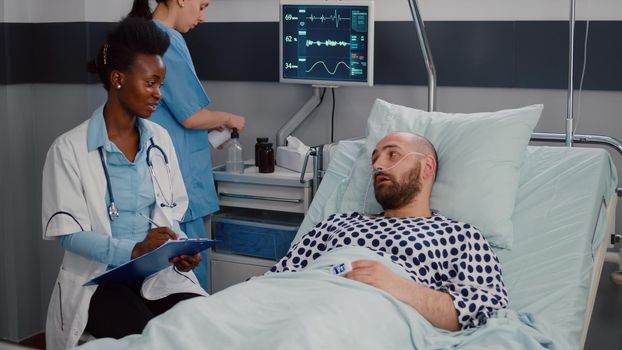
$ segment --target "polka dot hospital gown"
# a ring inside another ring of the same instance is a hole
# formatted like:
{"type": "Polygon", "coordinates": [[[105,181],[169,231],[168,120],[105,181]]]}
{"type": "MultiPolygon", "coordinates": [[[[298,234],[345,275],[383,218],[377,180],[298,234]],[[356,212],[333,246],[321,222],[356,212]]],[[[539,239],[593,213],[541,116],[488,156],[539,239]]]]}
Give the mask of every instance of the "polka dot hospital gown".
{"type": "Polygon", "coordinates": [[[382,256],[386,256],[407,271],[413,281],[435,290],[449,293],[457,310],[459,323],[463,329],[475,327],[484,324],[495,310],[506,307],[508,302],[507,292],[503,283],[498,259],[481,233],[473,226],[446,218],[436,213],[431,218],[422,218],[367,216],[355,212],[334,214],[318,224],[297,243],[291,247],[288,253],[270,271],[275,272],[296,271],[304,268],[323,253],[344,246],[360,246],[368,248],[382,256]]]}

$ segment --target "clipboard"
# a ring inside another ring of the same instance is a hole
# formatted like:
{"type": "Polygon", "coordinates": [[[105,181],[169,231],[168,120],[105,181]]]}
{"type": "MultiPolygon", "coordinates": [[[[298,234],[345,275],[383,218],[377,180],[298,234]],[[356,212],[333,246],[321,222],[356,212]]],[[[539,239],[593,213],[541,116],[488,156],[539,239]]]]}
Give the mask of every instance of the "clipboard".
{"type": "Polygon", "coordinates": [[[192,255],[205,250],[223,241],[219,240],[201,239],[185,239],[183,240],[169,240],[157,248],[150,252],[128,262],[111,269],[88,281],[83,286],[111,283],[129,283],[144,279],[172,265],[168,259],[183,255],[192,255]]]}

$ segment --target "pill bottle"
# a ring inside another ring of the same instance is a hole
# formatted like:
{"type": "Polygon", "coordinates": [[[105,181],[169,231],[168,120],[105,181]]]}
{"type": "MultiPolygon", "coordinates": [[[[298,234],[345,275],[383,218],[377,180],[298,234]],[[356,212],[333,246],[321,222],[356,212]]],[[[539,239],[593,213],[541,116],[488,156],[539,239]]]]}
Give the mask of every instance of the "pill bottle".
{"type": "Polygon", "coordinates": [[[272,143],[262,143],[259,152],[259,165],[258,165],[260,173],[273,173],[274,171],[275,162],[274,151],[272,147],[272,143]]]}
{"type": "Polygon", "coordinates": [[[257,142],[255,145],[255,166],[259,166],[259,153],[261,145],[268,142],[268,138],[266,137],[259,137],[255,140],[257,140],[257,142]]]}

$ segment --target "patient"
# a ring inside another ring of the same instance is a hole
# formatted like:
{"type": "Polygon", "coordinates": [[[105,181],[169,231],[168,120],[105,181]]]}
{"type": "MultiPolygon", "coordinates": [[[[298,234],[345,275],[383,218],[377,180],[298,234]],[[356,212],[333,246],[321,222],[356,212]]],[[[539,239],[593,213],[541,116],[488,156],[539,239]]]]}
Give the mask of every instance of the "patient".
{"type": "Polygon", "coordinates": [[[507,292],[503,284],[499,260],[481,233],[473,226],[444,217],[430,208],[430,198],[437,167],[437,156],[433,145],[425,138],[415,134],[401,132],[389,134],[378,142],[372,154],[373,177],[375,195],[384,212],[377,215],[366,215],[355,212],[331,215],[302,237],[301,241],[291,247],[287,255],[272,268],[271,272],[299,271],[326,252],[344,246],[362,246],[388,257],[410,275],[410,279],[403,278],[378,261],[359,260],[352,263],[352,270],[344,277],[382,289],[399,300],[413,307],[435,327],[453,331],[479,326],[485,323],[495,310],[505,308],[508,303],[507,292]]]}

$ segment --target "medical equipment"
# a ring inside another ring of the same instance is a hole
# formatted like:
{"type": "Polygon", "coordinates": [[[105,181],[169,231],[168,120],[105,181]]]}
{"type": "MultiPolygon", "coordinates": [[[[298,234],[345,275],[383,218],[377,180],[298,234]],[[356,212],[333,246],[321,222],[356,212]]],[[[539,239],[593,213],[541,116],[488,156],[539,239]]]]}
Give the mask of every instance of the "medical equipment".
{"type": "Polygon", "coordinates": [[[279,21],[280,29],[280,82],[308,84],[313,85],[311,98],[278,130],[276,137],[276,147],[285,145],[285,139],[322,103],[326,88],[332,89],[339,86],[373,86],[374,72],[374,1],[337,1],[333,0],[318,2],[299,0],[281,0],[279,21]],[[323,86],[324,92],[319,94],[323,86]]]}
{"type": "Polygon", "coordinates": [[[107,187],[107,191],[109,195],[109,198],[111,203],[108,208],[108,214],[111,220],[119,216],[119,212],[115,205],[114,195],[111,187],[111,183],[109,179],[109,175],[105,161],[102,147],[99,147],[98,150],[100,157],[101,162],[104,172],[106,180],[107,187]]]}
{"type": "Polygon", "coordinates": [[[326,1],[318,2],[294,0],[282,0],[280,6],[280,81],[284,82],[331,86],[354,85],[373,86],[374,30],[374,1],[326,1]]]}
{"type": "MultiPolygon", "coordinates": [[[[154,143],[153,138],[149,139],[151,143],[146,150],[146,161],[150,170],[151,175],[157,186],[163,201],[160,205],[162,207],[175,208],[178,204],[174,201],[173,190],[173,185],[171,172],[167,155],[162,148],[154,143]],[[151,155],[151,151],[155,149],[160,152],[165,164],[169,180],[169,189],[170,199],[167,199],[159,180],[156,176],[151,155]]],[[[110,204],[108,208],[108,213],[111,220],[119,216],[120,214],[115,204],[114,196],[108,171],[103,151],[103,146],[98,148],[98,150],[106,181],[110,204]]]]}
{"type": "Polygon", "coordinates": [[[331,270],[335,275],[342,276],[352,271],[352,266],[350,262],[346,261],[344,262],[333,266],[331,270]]]}
{"type": "Polygon", "coordinates": [[[178,205],[174,202],[173,189],[173,185],[171,172],[167,155],[160,146],[156,145],[155,144],[152,138],[150,139],[151,145],[147,148],[146,155],[146,160],[151,172],[152,177],[155,181],[162,196],[163,203],[160,204],[161,207],[175,208],[178,205]],[[152,159],[150,153],[153,148],[159,151],[164,160],[167,171],[169,182],[170,200],[166,199],[165,195],[160,183],[155,174],[152,159]]]}
{"type": "MultiPolygon", "coordinates": [[[[613,190],[615,186],[615,169],[611,165],[609,156],[602,150],[549,147],[528,147],[522,170],[515,210],[515,245],[512,250],[498,252],[506,283],[509,288],[511,308],[520,311],[529,312],[554,324],[561,324],[560,330],[578,349],[585,339],[607,244],[606,236],[614,230],[616,199],[613,190]],[[578,161],[586,167],[580,173],[570,171],[578,161]],[[583,196],[589,197],[578,208],[575,204],[583,196]],[[567,232],[568,222],[573,222],[573,233],[567,232]],[[582,248],[577,247],[578,242],[585,242],[582,248]],[[573,256],[580,256],[578,262],[573,256]],[[569,309],[567,305],[577,305],[569,309]],[[578,181],[583,184],[577,188],[578,181]]],[[[300,239],[301,235],[331,213],[351,210],[342,208],[339,203],[346,195],[345,191],[361,192],[362,186],[350,188],[354,183],[352,165],[364,144],[359,141],[341,141],[326,173],[320,189],[315,195],[314,200],[294,242],[300,239]]]]}
{"type": "Polygon", "coordinates": [[[374,176],[378,176],[394,168],[400,164],[404,159],[412,155],[417,155],[425,157],[426,155],[422,153],[413,151],[406,154],[401,158],[393,165],[388,168],[385,169],[381,168],[374,168],[372,163],[373,173],[374,176]]]}

